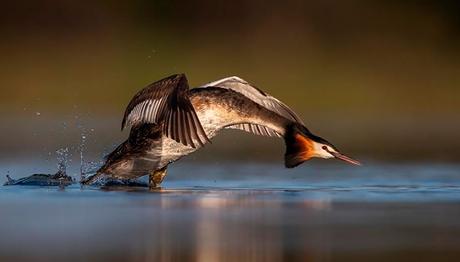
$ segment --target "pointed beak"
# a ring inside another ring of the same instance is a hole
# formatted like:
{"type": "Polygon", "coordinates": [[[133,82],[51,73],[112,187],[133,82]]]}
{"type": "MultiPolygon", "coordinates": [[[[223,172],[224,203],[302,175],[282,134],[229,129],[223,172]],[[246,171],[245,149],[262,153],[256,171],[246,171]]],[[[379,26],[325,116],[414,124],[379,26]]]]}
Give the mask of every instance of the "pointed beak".
{"type": "Polygon", "coordinates": [[[340,153],[336,152],[330,152],[335,158],[346,162],[351,164],[361,166],[361,163],[358,161],[344,155],[340,153]]]}

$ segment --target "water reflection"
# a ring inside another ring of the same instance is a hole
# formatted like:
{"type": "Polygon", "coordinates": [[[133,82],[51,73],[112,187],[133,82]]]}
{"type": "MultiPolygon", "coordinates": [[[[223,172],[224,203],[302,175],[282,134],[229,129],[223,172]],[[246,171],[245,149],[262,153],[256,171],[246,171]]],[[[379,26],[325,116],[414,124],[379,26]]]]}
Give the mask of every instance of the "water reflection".
{"type": "Polygon", "coordinates": [[[151,232],[158,232],[158,235],[145,235],[145,243],[149,243],[151,246],[146,245],[144,250],[147,260],[165,261],[231,261],[242,259],[248,261],[282,261],[288,258],[307,258],[313,253],[307,245],[296,246],[291,244],[292,229],[283,227],[282,225],[293,225],[302,223],[293,212],[308,217],[310,213],[330,210],[332,204],[322,201],[301,201],[294,203],[286,202],[278,192],[249,192],[219,191],[163,190],[155,201],[149,201],[148,204],[151,208],[160,212],[152,215],[151,232]],[[193,199],[189,199],[189,195],[193,195],[193,199]]]}

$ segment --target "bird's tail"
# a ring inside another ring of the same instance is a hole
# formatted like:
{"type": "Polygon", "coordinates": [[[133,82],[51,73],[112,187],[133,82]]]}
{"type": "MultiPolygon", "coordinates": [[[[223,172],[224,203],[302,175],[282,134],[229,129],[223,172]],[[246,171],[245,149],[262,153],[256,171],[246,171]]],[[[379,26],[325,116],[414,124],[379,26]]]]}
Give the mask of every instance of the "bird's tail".
{"type": "Polygon", "coordinates": [[[286,146],[285,163],[286,168],[293,168],[301,164],[311,158],[311,154],[313,151],[313,141],[309,138],[310,132],[306,127],[299,123],[292,123],[287,129],[287,131],[284,137],[286,146]]]}

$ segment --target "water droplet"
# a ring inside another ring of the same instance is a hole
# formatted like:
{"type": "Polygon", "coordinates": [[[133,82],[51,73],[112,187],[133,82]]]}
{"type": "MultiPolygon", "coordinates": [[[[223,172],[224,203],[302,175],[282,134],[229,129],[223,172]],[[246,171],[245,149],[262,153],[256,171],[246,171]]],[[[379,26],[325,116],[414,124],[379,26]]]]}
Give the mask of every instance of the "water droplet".
{"type": "Polygon", "coordinates": [[[58,164],[58,170],[64,173],[66,173],[66,171],[69,161],[70,163],[69,154],[69,149],[67,148],[62,148],[56,151],[58,164]]]}

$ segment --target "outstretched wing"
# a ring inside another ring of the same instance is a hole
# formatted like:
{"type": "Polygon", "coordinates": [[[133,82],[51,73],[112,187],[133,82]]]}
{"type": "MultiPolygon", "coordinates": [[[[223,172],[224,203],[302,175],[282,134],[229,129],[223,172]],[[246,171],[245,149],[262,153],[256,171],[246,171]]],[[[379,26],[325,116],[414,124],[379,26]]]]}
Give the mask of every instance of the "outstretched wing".
{"type": "Polygon", "coordinates": [[[242,79],[236,76],[232,76],[206,84],[202,87],[218,87],[232,90],[241,94],[247,97],[258,104],[286,118],[299,123],[303,124],[303,122],[297,114],[281,101],[266,93],[253,85],[242,79]]]}
{"type": "Polygon", "coordinates": [[[133,97],[126,109],[122,123],[122,129],[132,126],[136,126],[147,123],[163,124],[163,133],[170,138],[182,144],[191,146],[195,149],[195,141],[201,146],[209,140],[199,120],[188,96],[188,90],[189,88],[187,78],[183,73],[165,78],[147,86],[133,97]]]}
{"type": "MultiPolygon", "coordinates": [[[[268,94],[244,80],[235,76],[230,77],[215,81],[207,84],[201,87],[217,87],[232,90],[241,94],[267,109],[295,122],[301,123],[303,126],[303,122],[297,114],[281,101],[268,94]]],[[[258,135],[277,137],[281,136],[276,132],[267,127],[248,123],[244,123],[226,127],[232,129],[238,129],[258,135]]]]}

